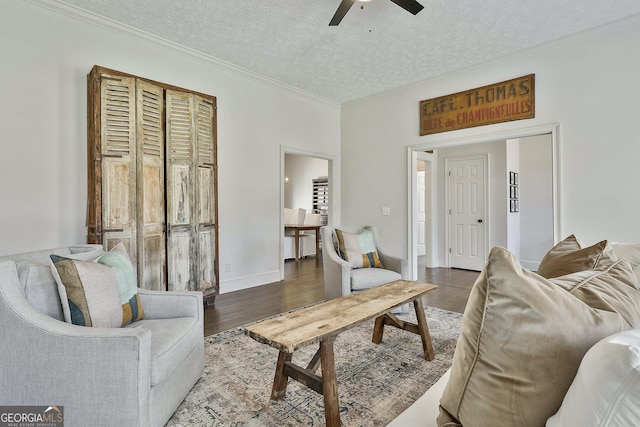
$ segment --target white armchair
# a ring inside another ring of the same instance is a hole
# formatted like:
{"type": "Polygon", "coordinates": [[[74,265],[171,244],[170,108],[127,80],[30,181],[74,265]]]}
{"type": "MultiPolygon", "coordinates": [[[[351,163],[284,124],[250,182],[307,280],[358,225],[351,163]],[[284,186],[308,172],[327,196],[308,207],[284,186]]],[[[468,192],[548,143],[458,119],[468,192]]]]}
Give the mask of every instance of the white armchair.
{"type": "Polygon", "coordinates": [[[51,271],[49,256],[53,254],[78,259],[90,260],[104,253],[99,245],[79,245],[0,257],[0,386],[0,406],[57,404],[64,407],[65,426],[111,426],[160,427],[164,425],[202,374],[204,366],[203,301],[201,292],[166,292],[137,289],[146,317],[121,328],[87,327],[64,322],[63,313],[56,283],[51,271]]]}
{"type": "Polygon", "coordinates": [[[377,253],[384,268],[352,268],[351,264],[340,257],[337,252],[334,244],[336,227],[323,226],[321,228],[325,298],[327,300],[333,299],[399,279],[409,280],[408,261],[391,255],[382,249],[378,242],[375,228],[371,226],[345,227],[337,227],[340,230],[352,233],[357,233],[364,230],[369,230],[372,234],[377,253]]]}

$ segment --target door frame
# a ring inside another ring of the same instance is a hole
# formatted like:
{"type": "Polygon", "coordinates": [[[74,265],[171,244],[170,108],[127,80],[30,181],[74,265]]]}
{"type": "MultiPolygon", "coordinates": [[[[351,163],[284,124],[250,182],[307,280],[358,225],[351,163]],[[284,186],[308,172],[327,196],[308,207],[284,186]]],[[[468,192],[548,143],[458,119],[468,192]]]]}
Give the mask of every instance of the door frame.
{"type": "MultiPolygon", "coordinates": [[[[560,124],[556,122],[534,126],[512,129],[496,132],[491,132],[455,138],[443,133],[429,136],[429,141],[423,143],[407,146],[407,199],[409,203],[407,211],[407,249],[409,268],[413,280],[417,280],[417,202],[416,198],[417,174],[417,162],[418,156],[425,156],[427,151],[441,148],[510,139],[514,139],[545,134],[551,134],[552,151],[552,171],[553,229],[554,243],[560,242],[562,234],[562,209],[560,204],[561,194],[560,124]]],[[[430,229],[433,239],[426,243],[431,245],[427,252],[431,251],[432,256],[427,258],[427,267],[439,267],[438,241],[436,232],[438,227],[438,217],[433,215],[430,229]]],[[[437,187],[432,187],[432,193],[431,208],[437,213],[437,187]]],[[[430,161],[432,166],[431,171],[431,178],[437,177],[436,159],[434,155],[430,161]]],[[[435,186],[433,178],[431,186],[435,186]]]]}
{"type": "Polygon", "coordinates": [[[285,171],[285,155],[288,154],[298,155],[326,160],[328,161],[329,212],[328,217],[328,226],[335,224],[340,224],[340,162],[338,157],[324,153],[315,152],[282,145],[280,147],[280,198],[279,202],[280,210],[278,216],[280,220],[279,245],[279,258],[280,280],[284,280],[284,219],[285,171]]]}
{"type": "MultiPolygon", "coordinates": [[[[483,191],[484,195],[483,206],[484,212],[482,213],[483,219],[484,253],[485,257],[489,252],[490,211],[489,207],[490,193],[489,173],[490,163],[489,153],[470,154],[469,155],[448,157],[444,158],[445,168],[445,175],[450,169],[450,162],[469,160],[481,160],[483,164],[483,183],[484,187],[483,191]]],[[[445,214],[450,207],[450,189],[451,176],[446,174],[445,179],[444,201],[445,221],[445,267],[451,268],[451,252],[446,248],[451,248],[451,222],[450,215],[445,214]]]]}

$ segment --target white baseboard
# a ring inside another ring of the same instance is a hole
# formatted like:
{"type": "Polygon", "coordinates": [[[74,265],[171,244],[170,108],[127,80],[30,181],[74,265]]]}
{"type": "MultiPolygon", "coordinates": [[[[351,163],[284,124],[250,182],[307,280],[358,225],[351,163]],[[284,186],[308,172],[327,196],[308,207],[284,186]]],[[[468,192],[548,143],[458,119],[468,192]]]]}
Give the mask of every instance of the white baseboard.
{"type": "Polygon", "coordinates": [[[255,275],[242,277],[223,281],[220,282],[220,294],[246,289],[262,285],[280,281],[280,271],[276,270],[271,272],[255,275]]]}

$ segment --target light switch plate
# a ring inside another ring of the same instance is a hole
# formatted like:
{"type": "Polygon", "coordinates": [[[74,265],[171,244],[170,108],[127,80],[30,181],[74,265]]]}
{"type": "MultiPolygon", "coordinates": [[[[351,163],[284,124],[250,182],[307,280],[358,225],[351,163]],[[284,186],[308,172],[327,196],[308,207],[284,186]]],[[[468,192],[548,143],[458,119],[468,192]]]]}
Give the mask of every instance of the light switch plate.
{"type": "Polygon", "coordinates": [[[385,216],[389,216],[390,214],[390,207],[382,207],[382,215],[385,216]]]}

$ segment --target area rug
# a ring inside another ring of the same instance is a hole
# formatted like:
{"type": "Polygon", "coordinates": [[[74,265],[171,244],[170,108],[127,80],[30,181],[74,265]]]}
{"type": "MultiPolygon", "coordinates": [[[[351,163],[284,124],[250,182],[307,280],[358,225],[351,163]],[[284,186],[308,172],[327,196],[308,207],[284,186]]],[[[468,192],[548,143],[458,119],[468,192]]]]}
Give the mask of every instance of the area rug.
{"type": "MultiPolygon", "coordinates": [[[[425,310],[435,352],[435,360],[425,361],[419,336],[389,326],[385,327],[383,342],[377,345],[372,343],[373,319],[340,334],[335,340],[334,347],[341,419],[343,427],[385,426],[423,394],[450,366],[460,327],[461,314],[429,307],[425,310]]],[[[244,328],[240,327],[205,338],[205,365],[204,374],[169,421],[167,426],[246,426],[250,427],[325,426],[323,397],[289,378],[286,397],[278,402],[269,400],[278,351],[267,345],[259,343],[244,334],[244,328]]],[[[311,345],[293,354],[293,361],[305,367],[317,349],[317,345],[311,345]]],[[[415,312],[398,315],[402,320],[415,321],[415,312]]]]}

